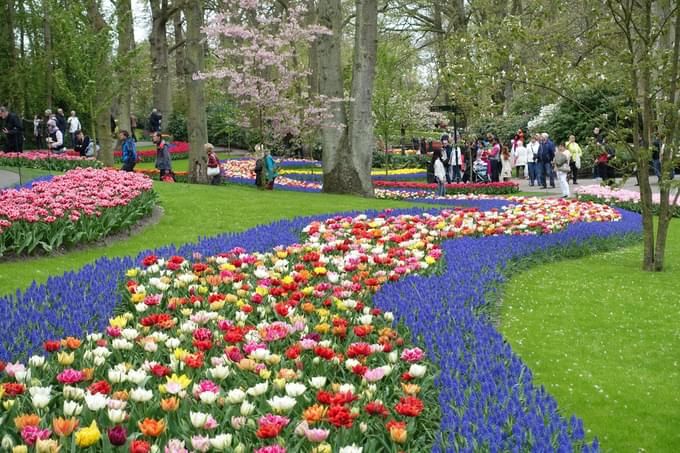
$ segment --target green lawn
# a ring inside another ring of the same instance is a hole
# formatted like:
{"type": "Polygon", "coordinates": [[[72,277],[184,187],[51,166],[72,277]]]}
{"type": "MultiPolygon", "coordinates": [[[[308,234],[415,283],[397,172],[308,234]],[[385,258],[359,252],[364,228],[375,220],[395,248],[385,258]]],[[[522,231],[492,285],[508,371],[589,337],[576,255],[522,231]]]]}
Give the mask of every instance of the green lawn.
{"type": "Polygon", "coordinates": [[[5,294],[30,285],[32,281],[43,282],[50,275],[59,275],[66,271],[79,268],[103,255],[110,256],[134,255],[143,250],[173,243],[178,244],[196,241],[199,236],[214,235],[229,231],[238,231],[279,219],[330,212],[412,206],[410,203],[345,196],[298,192],[260,191],[252,187],[233,185],[218,187],[198,185],[155,183],[155,188],[160,196],[160,202],[165,212],[160,222],[146,228],[138,234],[106,246],[91,247],[83,250],[76,250],[57,256],[0,262],[0,294],[5,294]]]}
{"type": "Polygon", "coordinates": [[[674,221],[668,240],[666,272],[653,274],[640,271],[642,250],[640,245],[609,253],[538,266],[513,277],[505,289],[501,310],[501,331],[532,371],[536,382],[544,385],[556,398],[565,415],[575,414],[583,418],[588,435],[599,437],[603,451],[622,452],[680,452],[680,223],[674,221]]]}

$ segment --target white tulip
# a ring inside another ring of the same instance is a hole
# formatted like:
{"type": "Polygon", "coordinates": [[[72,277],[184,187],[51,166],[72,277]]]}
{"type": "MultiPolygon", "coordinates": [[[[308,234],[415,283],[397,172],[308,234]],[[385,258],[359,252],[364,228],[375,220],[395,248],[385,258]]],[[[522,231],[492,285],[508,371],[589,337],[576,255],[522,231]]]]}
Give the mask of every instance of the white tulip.
{"type": "Polygon", "coordinates": [[[307,388],[304,384],[292,382],[293,383],[287,383],[285,386],[286,394],[291,397],[296,397],[301,395],[305,392],[307,388]]]}
{"type": "Polygon", "coordinates": [[[66,400],[68,401],[64,401],[63,408],[64,415],[68,417],[75,416],[79,416],[83,409],[82,405],[74,401],[70,401],[66,400]]]}
{"type": "Polygon", "coordinates": [[[196,428],[202,428],[205,424],[208,418],[208,414],[207,414],[200,412],[192,412],[194,411],[190,412],[190,418],[192,425],[196,428]]]}
{"type": "Polygon", "coordinates": [[[327,379],[325,376],[317,376],[310,379],[310,385],[315,388],[318,389],[322,388],[326,383],[327,379]]]}
{"type": "Polygon", "coordinates": [[[94,394],[87,392],[85,396],[85,402],[88,408],[92,411],[97,411],[102,409],[107,406],[108,402],[108,398],[104,395],[100,393],[94,394]]]}
{"type": "Polygon", "coordinates": [[[45,357],[43,356],[42,356],[35,355],[31,356],[28,362],[30,366],[37,368],[40,368],[44,365],[45,361],[45,357]]]}
{"type": "Polygon", "coordinates": [[[145,380],[147,376],[145,371],[141,370],[130,370],[127,375],[128,380],[133,383],[137,385],[141,384],[141,382],[145,380]]]}
{"type": "Polygon", "coordinates": [[[268,382],[265,382],[257,384],[255,386],[248,389],[247,392],[249,395],[257,397],[267,392],[268,388],[268,382]]]}
{"type": "Polygon", "coordinates": [[[108,379],[111,383],[116,384],[121,383],[126,381],[127,377],[126,372],[119,369],[110,369],[108,372],[108,379]]]}
{"type": "Polygon", "coordinates": [[[149,390],[139,387],[137,387],[130,392],[130,399],[136,402],[147,402],[153,398],[153,391],[149,390]]]}
{"type": "Polygon", "coordinates": [[[256,406],[246,400],[244,400],[240,408],[240,413],[242,416],[246,416],[251,415],[253,411],[254,411],[256,406]]]}
{"type": "Polygon", "coordinates": [[[352,445],[340,448],[339,453],[362,453],[363,449],[364,448],[356,446],[356,444],[352,444],[352,445]]]}
{"type": "Polygon", "coordinates": [[[85,391],[79,388],[70,386],[64,386],[62,393],[63,393],[65,399],[75,400],[79,401],[84,399],[85,395],[85,391]]]}
{"type": "Polygon", "coordinates": [[[225,366],[220,365],[213,368],[208,371],[210,371],[210,375],[215,379],[222,380],[229,376],[230,372],[230,368],[225,366]]]}
{"type": "Polygon", "coordinates": [[[118,409],[109,409],[107,413],[108,415],[109,420],[113,423],[121,423],[126,420],[127,416],[127,415],[126,411],[118,409]]]}
{"type": "Polygon", "coordinates": [[[271,399],[267,400],[268,403],[272,408],[275,412],[286,412],[290,410],[294,407],[296,403],[296,399],[286,396],[281,397],[275,396],[271,399]]]}
{"type": "Polygon", "coordinates": [[[427,367],[422,365],[416,364],[412,364],[410,367],[408,374],[412,376],[418,378],[423,377],[427,371],[427,367]]]}
{"type": "Polygon", "coordinates": [[[232,434],[220,434],[210,439],[210,443],[213,449],[220,451],[225,451],[231,447],[232,441],[232,434]]]}
{"type": "Polygon", "coordinates": [[[228,392],[226,397],[226,401],[231,404],[238,404],[242,402],[245,398],[246,394],[243,390],[239,389],[233,389],[228,392]]]}
{"type": "Polygon", "coordinates": [[[207,391],[199,394],[199,399],[205,404],[212,404],[217,400],[218,394],[213,392],[207,391]]]}

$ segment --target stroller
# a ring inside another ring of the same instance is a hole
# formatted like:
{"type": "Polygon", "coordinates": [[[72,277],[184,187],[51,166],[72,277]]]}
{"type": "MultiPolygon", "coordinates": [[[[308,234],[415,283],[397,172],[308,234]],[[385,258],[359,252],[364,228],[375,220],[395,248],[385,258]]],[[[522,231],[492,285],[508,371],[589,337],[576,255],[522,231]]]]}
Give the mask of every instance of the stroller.
{"type": "Polygon", "coordinates": [[[486,162],[480,159],[475,161],[472,168],[473,172],[473,180],[476,182],[487,183],[491,182],[488,173],[488,167],[486,162]]]}

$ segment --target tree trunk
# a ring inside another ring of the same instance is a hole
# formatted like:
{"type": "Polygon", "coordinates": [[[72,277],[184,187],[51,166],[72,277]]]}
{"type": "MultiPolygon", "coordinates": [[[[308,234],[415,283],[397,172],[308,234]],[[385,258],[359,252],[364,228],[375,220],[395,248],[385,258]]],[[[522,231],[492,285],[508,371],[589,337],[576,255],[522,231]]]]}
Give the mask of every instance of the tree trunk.
{"type": "Polygon", "coordinates": [[[377,46],[377,0],[356,0],[356,25],[350,112],[349,137],[352,151],[354,167],[357,171],[361,184],[361,194],[368,196],[373,196],[373,189],[371,177],[372,155],[375,149],[374,124],[372,112],[372,101],[375,73],[377,46]]]}
{"type": "MultiPolygon", "coordinates": [[[[348,126],[344,105],[339,102],[333,102],[330,111],[332,117],[330,127],[323,127],[323,161],[324,175],[323,192],[342,193],[369,196],[373,195],[371,176],[372,153],[375,147],[373,132],[372,105],[372,96],[377,44],[377,0],[356,0],[356,19],[355,42],[350,109],[351,113],[351,121],[348,126]]],[[[342,29],[342,12],[340,0],[320,0],[319,5],[319,14],[320,24],[331,30],[332,35],[321,37],[318,44],[318,51],[320,86],[320,93],[332,99],[344,98],[341,55],[342,29]]]]}
{"type": "Polygon", "coordinates": [[[178,84],[182,84],[184,72],[184,45],[181,43],[185,40],[182,24],[182,17],[180,13],[174,15],[173,21],[174,31],[175,61],[176,75],[178,84]]]}
{"type": "Polygon", "coordinates": [[[130,122],[132,97],[132,88],[133,76],[129,68],[132,66],[133,51],[135,47],[133,23],[133,16],[131,4],[131,0],[117,0],[116,5],[116,11],[118,23],[118,51],[117,55],[120,71],[118,75],[119,79],[118,87],[119,93],[119,99],[118,122],[119,130],[131,130],[130,122]]]}
{"type": "Polygon", "coordinates": [[[0,11],[3,17],[0,23],[0,70],[3,73],[0,79],[0,104],[6,104],[10,110],[17,111],[19,95],[16,83],[18,72],[15,68],[16,62],[16,52],[14,28],[15,28],[15,4],[14,0],[0,1],[0,11]]]}
{"type": "Polygon", "coordinates": [[[43,20],[44,32],[45,58],[45,63],[46,102],[47,108],[52,109],[54,104],[53,97],[54,84],[53,75],[54,66],[53,61],[53,52],[51,26],[50,20],[51,16],[51,12],[49,6],[49,0],[42,0],[42,9],[45,15],[43,20]]]}
{"type": "MultiPolygon", "coordinates": [[[[678,93],[678,83],[680,52],[680,8],[676,8],[675,21],[673,33],[668,33],[672,40],[673,55],[670,74],[670,83],[666,95],[669,105],[668,124],[666,136],[666,144],[662,158],[664,163],[670,163],[670,168],[665,165],[661,173],[659,217],[656,238],[654,271],[662,271],[664,266],[667,235],[672,217],[670,201],[671,189],[666,180],[673,163],[673,153],[677,149],[678,111],[680,100],[678,93]]],[[[660,112],[658,117],[662,117],[660,112]]]]}
{"type": "Polygon", "coordinates": [[[172,114],[171,90],[168,57],[168,46],[166,28],[168,17],[168,4],[167,0],[150,0],[151,11],[152,15],[152,25],[149,37],[150,47],[150,53],[152,64],[152,75],[153,107],[158,109],[163,115],[167,122],[172,114]]]}
{"type": "Polygon", "coordinates": [[[189,183],[207,183],[207,156],[203,147],[207,140],[207,126],[206,111],[204,99],[204,81],[194,79],[194,74],[204,70],[204,47],[202,43],[203,36],[201,30],[204,24],[203,0],[185,0],[184,7],[184,14],[187,24],[184,72],[188,106],[187,128],[189,133],[190,152],[189,157],[189,183]]]}

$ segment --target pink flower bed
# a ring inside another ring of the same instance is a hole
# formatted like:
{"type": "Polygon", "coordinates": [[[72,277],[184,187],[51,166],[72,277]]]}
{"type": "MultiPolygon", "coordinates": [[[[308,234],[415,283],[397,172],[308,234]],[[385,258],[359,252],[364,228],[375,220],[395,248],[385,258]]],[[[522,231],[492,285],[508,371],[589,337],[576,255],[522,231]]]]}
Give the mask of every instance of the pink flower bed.
{"type": "MultiPolygon", "coordinates": [[[[592,196],[609,201],[616,201],[630,203],[640,203],[640,195],[639,191],[635,191],[623,189],[612,188],[608,186],[594,185],[589,185],[575,188],[574,192],[578,195],[592,196]]],[[[656,192],[652,197],[653,204],[660,204],[660,195],[656,192]]],[[[680,201],[675,206],[680,206],[680,201]]]]}
{"type": "Polygon", "coordinates": [[[0,256],[6,251],[22,252],[31,251],[40,245],[47,251],[62,243],[79,242],[78,238],[98,238],[119,227],[128,226],[152,208],[155,198],[152,188],[152,180],[142,175],[111,170],[80,168],[55,177],[51,181],[35,183],[31,189],[9,190],[0,193],[0,256]]]}

